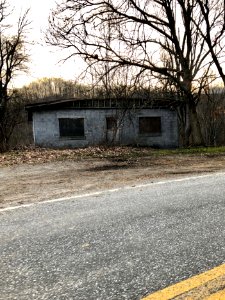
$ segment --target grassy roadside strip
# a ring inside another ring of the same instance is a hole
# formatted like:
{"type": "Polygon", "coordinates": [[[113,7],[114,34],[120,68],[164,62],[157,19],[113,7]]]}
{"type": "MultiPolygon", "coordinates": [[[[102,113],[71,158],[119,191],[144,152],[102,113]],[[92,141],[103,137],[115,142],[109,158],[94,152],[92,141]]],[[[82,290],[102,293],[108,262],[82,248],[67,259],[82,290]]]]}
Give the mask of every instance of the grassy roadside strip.
{"type": "Polygon", "coordinates": [[[101,146],[99,147],[91,147],[76,149],[52,149],[40,148],[36,147],[14,150],[4,153],[0,153],[0,167],[7,166],[22,164],[34,164],[50,162],[70,160],[78,161],[84,159],[106,159],[114,161],[134,161],[140,158],[147,157],[157,158],[158,157],[169,156],[186,155],[199,157],[200,156],[207,156],[211,157],[218,156],[225,156],[225,146],[217,147],[205,147],[169,149],[155,149],[148,147],[105,147],[101,146]]]}
{"type": "Polygon", "coordinates": [[[177,154],[198,155],[209,155],[207,156],[213,155],[217,155],[222,154],[220,155],[225,155],[225,146],[222,146],[218,147],[193,147],[187,148],[169,149],[161,149],[157,151],[157,155],[172,155],[177,154]]]}

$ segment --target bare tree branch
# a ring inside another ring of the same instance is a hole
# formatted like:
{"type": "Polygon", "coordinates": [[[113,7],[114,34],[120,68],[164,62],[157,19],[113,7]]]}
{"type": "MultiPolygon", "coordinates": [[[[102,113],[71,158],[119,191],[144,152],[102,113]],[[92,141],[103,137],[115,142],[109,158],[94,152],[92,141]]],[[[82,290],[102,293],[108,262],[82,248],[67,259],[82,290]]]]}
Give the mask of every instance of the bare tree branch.
{"type": "MultiPolygon", "coordinates": [[[[15,100],[14,96],[10,89],[10,84],[13,78],[19,71],[23,71],[27,70],[28,54],[27,56],[25,47],[26,41],[26,31],[29,25],[28,16],[29,9],[20,17],[16,26],[16,30],[14,36],[8,33],[7,29],[12,29],[12,24],[7,24],[8,10],[9,7],[7,1],[1,1],[0,4],[0,151],[7,150],[9,138],[12,132],[13,124],[16,125],[16,120],[8,119],[13,115],[9,113],[8,109],[11,109],[15,100]]],[[[14,114],[14,119],[17,117],[14,114]]]]}
{"type": "Polygon", "coordinates": [[[214,63],[217,67],[221,78],[225,81],[219,57],[224,49],[223,37],[225,28],[224,23],[224,4],[222,0],[119,0],[68,0],[58,5],[49,18],[49,30],[47,34],[47,43],[69,50],[71,55],[80,55],[91,66],[101,63],[109,64],[111,69],[126,66],[136,69],[136,76],[141,73],[145,76],[151,74],[156,77],[163,78],[181,95],[181,100],[186,106],[185,120],[192,119],[185,124],[186,140],[189,139],[190,133],[196,129],[200,140],[201,133],[196,121],[196,108],[198,101],[198,96],[201,92],[204,81],[199,80],[204,73],[205,77],[214,63]],[[110,39],[105,39],[109,22],[110,22],[110,39]],[[162,53],[165,58],[161,61],[162,53]]]}

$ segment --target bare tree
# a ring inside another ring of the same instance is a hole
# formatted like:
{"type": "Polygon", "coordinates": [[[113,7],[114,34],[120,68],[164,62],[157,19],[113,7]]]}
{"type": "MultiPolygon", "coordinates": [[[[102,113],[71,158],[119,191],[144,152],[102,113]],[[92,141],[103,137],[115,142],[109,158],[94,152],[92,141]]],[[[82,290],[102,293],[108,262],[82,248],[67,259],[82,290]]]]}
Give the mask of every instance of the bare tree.
{"type": "Polygon", "coordinates": [[[6,0],[2,0],[0,3],[0,152],[7,150],[10,136],[11,136],[13,126],[16,125],[16,115],[12,116],[12,108],[14,102],[16,107],[19,106],[15,103],[16,99],[16,96],[10,85],[13,79],[16,75],[18,71],[27,71],[26,63],[28,62],[28,56],[25,51],[25,47],[26,41],[25,34],[29,24],[27,17],[28,11],[25,12],[19,19],[16,25],[11,25],[7,23],[9,15],[9,7],[6,0]],[[12,34],[13,30],[16,32],[12,34]]]}
{"type": "MultiPolygon", "coordinates": [[[[49,32],[47,37],[48,43],[70,50],[67,58],[77,55],[82,56],[89,66],[102,62],[108,63],[111,70],[126,65],[136,68],[136,78],[141,74],[149,74],[162,77],[167,80],[178,94],[181,102],[180,108],[185,120],[184,129],[184,144],[189,144],[191,133],[195,132],[196,143],[203,142],[196,109],[203,86],[203,76],[207,76],[212,62],[212,54],[217,52],[217,41],[221,34],[221,28],[217,29],[216,24],[213,24],[213,15],[211,19],[210,38],[212,42],[210,47],[204,34],[206,29],[206,22],[200,4],[201,0],[120,0],[116,1],[110,0],[70,0],[61,2],[53,12],[49,20],[49,32]],[[105,32],[110,19],[110,41],[105,39],[105,32]],[[160,56],[162,52],[166,54],[166,61],[162,62],[160,56]]],[[[219,16],[215,16],[216,21],[221,15],[224,9],[219,9],[219,16]]],[[[211,6],[216,0],[207,0],[206,2],[211,6]]],[[[224,4],[219,0],[220,5],[224,8],[224,4]]],[[[224,46],[221,45],[220,54],[224,46]]]]}
{"type": "Polygon", "coordinates": [[[224,88],[213,86],[215,87],[208,87],[205,91],[201,98],[198,108],[199,114],[199,119],[202,125],[204,139],[206,145],[210,146],[214,146],[223,145],[225,141],[225,95],[224,88]]]}
{"type": "Polygon", "coordinates": [[[225,87],[225,72],[223,68],[224,56],[224,49],[225,43],[224,45],[225,31],[225,4],[224,0],[196,0],[196,5],[198,5],[200,12],[202,16],[202,22],[205,26],[199,26],[203,24],[198,24],[193,18],[193,20],[201,35],[204,39],[207,45],[213,61],[222,80],[225,87]]]}
{"type": "Polygon", "coordinates": [[[61,78],[42,78],[32,82],[26,86],[22,87],[19,91],[20,95],[25,99],[26,103],[31,103],[43,101],[50,101],[54,99],[66,98],[83,97],[89,97],[91,87],[83,84],[80,84],[71,80],[65,80],[61,78]]]}

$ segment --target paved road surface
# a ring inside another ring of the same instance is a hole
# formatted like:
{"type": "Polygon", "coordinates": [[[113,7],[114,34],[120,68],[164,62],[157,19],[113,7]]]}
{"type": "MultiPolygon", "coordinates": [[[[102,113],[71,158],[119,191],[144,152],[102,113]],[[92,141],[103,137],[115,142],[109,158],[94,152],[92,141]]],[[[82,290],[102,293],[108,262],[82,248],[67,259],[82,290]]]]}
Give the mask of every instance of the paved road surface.
{"type": "Polygon", "coordinates": [[[46,203],[0,212],[0,299],[4,300],[13,299],[21,300],[44,299],[75,299],[79,300],[106,299],[141,299],[143,296],[218,265],[225,261],[225,174],[214,174],[209,176],[203,176],[173,181],[153,183],[146,186],[132,187],[100,194],[51,203],[46,203]]]}

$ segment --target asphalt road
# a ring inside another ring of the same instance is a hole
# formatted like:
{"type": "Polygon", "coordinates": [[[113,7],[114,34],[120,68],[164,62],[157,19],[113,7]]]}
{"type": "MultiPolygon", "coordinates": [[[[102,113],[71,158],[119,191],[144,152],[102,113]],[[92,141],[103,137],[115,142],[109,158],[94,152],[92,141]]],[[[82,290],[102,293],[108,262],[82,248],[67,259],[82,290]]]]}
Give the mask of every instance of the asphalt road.
{"type": "Polygon", "coordinates": [[[75,299],[79,300],[92,299],[139,299],[152,292],[216,266],[225,262],[225,174],[214,174],[209,176],[195,177],[180,180],[154,183],[144,186],[126,188],[59,202],[38,204],[7,211],[0,211],[0,299],[24,299],[75,299]]]}

